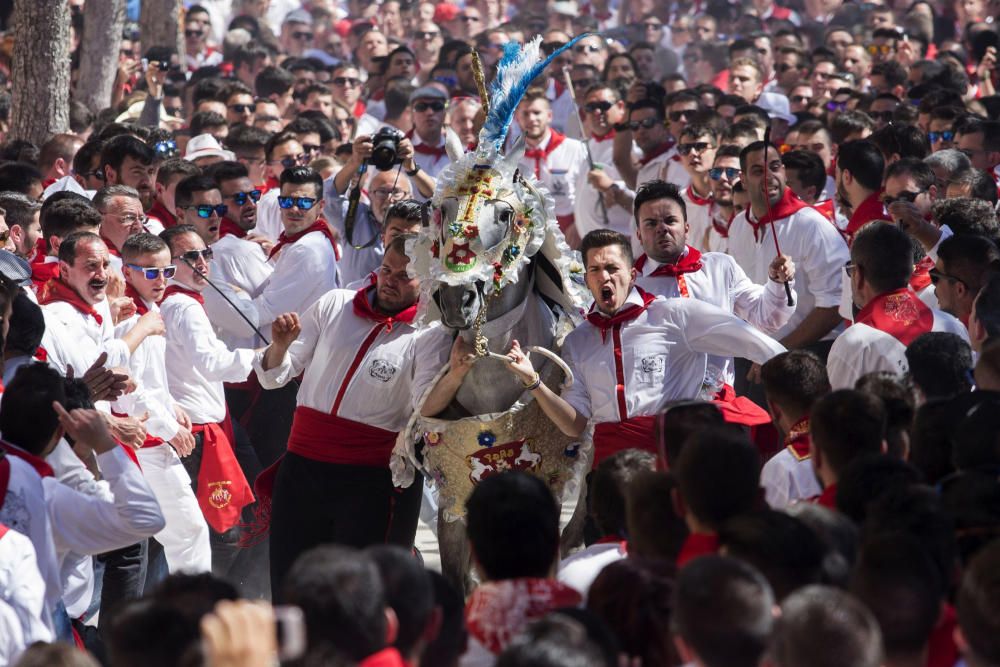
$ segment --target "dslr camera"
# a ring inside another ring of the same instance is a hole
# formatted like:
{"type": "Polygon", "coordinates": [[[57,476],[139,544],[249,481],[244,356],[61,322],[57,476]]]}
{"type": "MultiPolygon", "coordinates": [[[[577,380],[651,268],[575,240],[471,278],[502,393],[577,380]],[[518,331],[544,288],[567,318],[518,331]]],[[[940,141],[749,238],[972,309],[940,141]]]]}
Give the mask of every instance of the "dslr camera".
{"type": "Polygon", "coordinates": [[[404,134],[398,130],[390,127],[382,127],[372,138],[373,147],[371,156],[368,161],[380,171],[388,171],[402,162],[398,155],[400,141],[404,138],[404,134]]]}

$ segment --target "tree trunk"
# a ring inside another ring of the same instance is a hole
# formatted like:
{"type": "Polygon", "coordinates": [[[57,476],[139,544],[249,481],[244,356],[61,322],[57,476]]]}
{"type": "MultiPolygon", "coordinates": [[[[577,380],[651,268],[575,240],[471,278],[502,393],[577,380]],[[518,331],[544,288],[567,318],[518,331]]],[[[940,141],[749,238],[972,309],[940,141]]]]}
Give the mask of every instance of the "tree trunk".
{"type": "Polygon", "coordinates": [[[9,139],[24,139],[41,146],[52,134],[69,132],[70,52],[70,5],[64,0],[15,0],[12,19],[15,41],[12,72],[12,121],[9,139]]]}
{"type": "Polygon", "coordinates": [[[125,15],[125,0],[102,0],[98,2],[86,2],[84,10],[84,26],[79,77],[77,83],[77,99],[88,107],[95,114],[110,105],[113,85],[117,70],[120,46],[125,15]]]}
{"type": "Polygon", "coordinates": [[[175,49],[183,61],[184,48],[181,36],[180,24],[183,10],[181,0],[143,0],[141,8],[140,21],[141,41],[143,52],[153,46],[169,47],[175,49]]]}

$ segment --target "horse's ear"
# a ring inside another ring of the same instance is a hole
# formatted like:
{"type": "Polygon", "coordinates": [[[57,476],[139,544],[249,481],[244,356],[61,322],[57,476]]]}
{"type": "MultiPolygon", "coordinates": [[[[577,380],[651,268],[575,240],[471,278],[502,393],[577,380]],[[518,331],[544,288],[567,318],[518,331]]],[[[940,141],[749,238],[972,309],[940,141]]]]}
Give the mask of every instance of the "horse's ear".
{"type": "Polygon", "coordinates": [[[464,156],[465,151],[459,136],[450,127],[445,130],[445,149],[450,161],[454,163],[464,156]]]}
{"type": "Polygon", "coordinates": [[[503,164],[504,170],[512,173],[520,162],[523,157],[525,150],[525,137],[522,133],[515,139],[506,153],[502,160],[503,164]]]}

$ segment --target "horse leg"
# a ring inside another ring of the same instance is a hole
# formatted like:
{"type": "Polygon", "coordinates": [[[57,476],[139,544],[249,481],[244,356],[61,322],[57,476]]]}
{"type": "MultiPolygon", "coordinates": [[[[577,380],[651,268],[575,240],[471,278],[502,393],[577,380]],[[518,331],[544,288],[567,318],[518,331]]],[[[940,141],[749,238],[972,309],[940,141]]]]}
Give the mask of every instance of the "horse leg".
{"type": "Polygon", "coordinates": [[[441,512],[438,518],[438,538],[442,575],[459,591],[465,594],[470,591],[469,576],[471,561],[471,555],[466,534],[464,521],[447,521],[441,512]]]}
{"type": "Polygon", "coordinates": [[[562,532],[560,542],[560,549],[563,557],[567,556],[576,548],[583,545],[584,537],[584,526],[588,511],[587,504],[587,482],[585,477],[582,477],[579,486],[580,490],[574,511],[569,521],[562,532]]]}

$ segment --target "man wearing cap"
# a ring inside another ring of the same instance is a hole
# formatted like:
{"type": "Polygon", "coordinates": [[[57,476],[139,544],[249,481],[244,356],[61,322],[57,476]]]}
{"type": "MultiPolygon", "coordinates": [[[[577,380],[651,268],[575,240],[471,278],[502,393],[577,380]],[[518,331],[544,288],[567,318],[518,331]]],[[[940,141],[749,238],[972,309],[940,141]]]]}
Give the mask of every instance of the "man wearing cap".
{"type": "MultiPolygon", "coordinates": [[[[433,86],[424,86],[414,91],[409,98],[412,111],[413,127],[405,136],[413,142],[415,168],[433,179],[450,163],[445,148],[444,124],[447,105],[447,96],[440,88],[433,86]]],[[[408,175],[416,176],[420,173],[412,174],[408,171],[408,175]]]]}
{"type": "Polygon", "coordinates": [[[216,138],[210,134],[201,134],[190,139],[186,147],[184,158],[202,169],[219,162],[235,160],[235,155],[230,151],[223,149],[216,138]]]}
{"type": "Polygon", "coordinates": [[[314,35],[312,15],[304,9],[297,9],[286,15],[281,27],[280,41],[283,52],[294,58],[298,58],[303,56],[304,51],[312,47],[314,35]]]}

